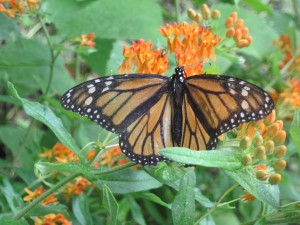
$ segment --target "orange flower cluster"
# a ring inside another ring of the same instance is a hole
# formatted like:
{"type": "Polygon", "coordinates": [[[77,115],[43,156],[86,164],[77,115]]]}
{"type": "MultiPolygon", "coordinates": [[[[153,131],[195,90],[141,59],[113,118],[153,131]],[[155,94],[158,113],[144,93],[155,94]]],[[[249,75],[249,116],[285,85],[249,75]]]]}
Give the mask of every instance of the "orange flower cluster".
{"type": "MultiPolygon", "coordinates": [[[[27,188],[25,188],[25,191],[28,195],[23,198],[24,201],[27,202],[35,199],[41,195],[46,191],[43,186],[39,186],[38,188],[33,191],[27,188]]],[[[43,200],[42,204],[45,205],[51,204],[53,203],[57,203],[57,198],[53,195],[55,194],[52,194],[47,197],[47,198],[43,200]]]]}
{"type": "Polygon", "coordinates": [[[41,1],[39,0],[0,0],[0,13],[5,13],[7,17],[12,18],[16,16],[18,13],[21,17],[23,14],[24,10],[30,10],[38,8],[37,7],[37,3],[41,1]]]}
{"type": "Polygon", "coordinates": [[[174,22],[173,26],[169,24],[167,24],[163,27],[160,28],[160,32],[163,36],[167,38],[168,42],[168,50],[172,53],[176,53],[177,60],[179,65],[187,66],[185,69],[188,76],[202,73],[203,61],[209,61],[210,57],[214,60],[216,59],[214,51],[214,47],[219,43],[221,39],[215,34],[215,35],[212,34],[212,30],[204,27],[196,23],[190,24],[184,23],[178,24],[174,22]]]}
{"type": "Polygon", "coordinates": [[[280,36],[278,40],[274,41],[275,46],[277,46],[283,54],[284,58],[279,64],[279,68],[281,69],[295,57],[294,62],[288,66],[288,71],[294,72],[295,73],[299,73],[300,71],[300,56],[299,54],[295,56],[295,54],[292,48],[291,38],[288,36],[283,34],[283,35],[280,36]]]}
{"type": "Polygon", "coordinates": [[[122,157],[122,152],[119,146],[117,146],[107,151],[103,154],[101,156],[102,160],[101,163],[102,165],[106,165],[110,168],[122,165],[127,163],[128,162],[128,158],[122,157]]]}
{"type": "Polygon", "coordinates": [[[225,24],[226,29],[227,27],[226,37],[229,38],[233,38],[238,48],[241,48],[246,47],[250,45],[252,41],[252,36],[249,36],[249,30],[248,28],[244,26],[244,20],[242,19],[238,19],[237,20],[238,16],[237,12],[234,12],[226,19],[225,24]]]}
{"type": "Polygon", "coordinates": [[[286,133],[283,129],[283,120],[276,120],[275,109],[270,115],[263,120],[260,121],[243,124],[237,129],[237,134],[238,134],[236,139],[240,140],[240,147],[243,151],[242,165],[249,166],[253,167],[256,174],[257,179],[262,180],[268,180],[270,184],[278,184],[281,179],[281,175],[276,172],[285,169],[286,161],[282,159],[286,153],[286,146],[282,144],[286,138],[286,133]]]}
{"type": "Polygon", "coordinates": [[[80,42],[80,46],[85,46],[90,48],[94,48],[96,44],[94,41],[95,37],[96,37],[94,33],[89,33],[91,34],[86,34],[79,36],[74,39],[79,42],[80,42]]]}
{"type": "Polygon", "coordinates": [[[119,68],[121,74],[126,73],[130,73],[133,68],[136,73],[140,73],[159,74],[163,75],[168,68],[168,57],[167,59],[168,54],[164,53],[164,49],[153,49],[151,41],[146,42],[143,40],[138,40],[137,42],[133,41],[131,46],[128,48],[124,44],[123,53],[124,58],[123,62],[119,68]]]}
{"type": "Polygon", "coordinates": [[[64,194],[67,200],[69,200],[72,195],[81,195],[84,190],[89,186],[92,184],[86,179],[82,177],[77,177],[75,180],[75,182],[70,182],[65,186],[64,190],[64,194]]]}
{"type": "Polygon", "coordinates": [[[300,80],[296,78],[292,78],[294,79],[291,79],[286,82],[287,86],[286,88],[282,88],[278,93],[274,91],[271,94],[276,104],[276,107],[280,113],[279,117],[286,120],[292,120],[296,107],[300,107],[300,80]]]}
{"type": "Polygon", "coordinates": [[[72,222],[71,222],[65,218],[66,217],[62,214],[48,214],[42,217],[35,217],[35,225],[58,225],[56,224],[63,225],[72,225],[72,222]]]}
{"type": "Polygon", "coordinates": [[[40,154],[39,156],[43,158],[45,158],[49,161],[52,160],[55,162],[63,162],[61,163],[70,162],[75,160],[79,160],[76,157],[75,153],[73,152],[67,147],[60,143],[56,143],[53,147],[52,149],[44,149],[44,153],[40,154]]]}

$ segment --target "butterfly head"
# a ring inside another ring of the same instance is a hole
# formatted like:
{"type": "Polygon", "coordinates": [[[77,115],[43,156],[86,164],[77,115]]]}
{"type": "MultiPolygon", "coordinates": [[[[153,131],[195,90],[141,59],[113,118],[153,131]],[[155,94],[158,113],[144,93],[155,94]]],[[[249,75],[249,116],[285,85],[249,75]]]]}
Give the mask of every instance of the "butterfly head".
{"type": "Polygon", "coordinates": [[[177,67],[176,66],[175,71],[173,75],[181,77],[184,77],[185,75],[185,71],[183,66],[181,67],[177,67]]]}

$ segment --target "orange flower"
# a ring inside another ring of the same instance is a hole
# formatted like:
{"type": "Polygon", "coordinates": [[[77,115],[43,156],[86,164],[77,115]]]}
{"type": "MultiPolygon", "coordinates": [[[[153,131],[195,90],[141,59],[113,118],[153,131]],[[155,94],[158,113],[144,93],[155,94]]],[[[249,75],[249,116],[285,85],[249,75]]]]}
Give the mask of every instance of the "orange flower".
{"type": "Polygon", "coordinates": [[[197,74],[201,74],[202,67],[203,65],[203,61],[209,61],[210,58],[215,59],[214,47],[219,43],[221,39],[215,34],[215,35],[212,34],[212,30],[204,27],[195,23],[190,24],[184,23],[178,24],[174,22],[174,25],[166,24],[165,26],[160,28],[160,33],[168,39],[168,48],[170,52],[176,53],[177,60],[179,65],[193,65],[190,67],[185,67],[187,75],[188,76],[197,74]]]}
{"type": "MultiPolygon", "coordinates": [[[[43,186],[39,186],[36,190],[32,192],[30,189],[26,188],[25,187],[25,191],[28,195],[23,198],[23,200],[27,202],[35,199],[41,195],[46,191],[43,186]]],[[[57,198],[53,195],[55,194],[52,194],[47,197],[47,198],[43,200],[42,204],[45,205],[47,205],[53,203],[57,203],[57,198]]]]}
{"type": "Polygon", "coordinates": [[[17,14],[17,13],[21,16],[23,15],[24,11],[29,11],[37,8],[37,3],[41,1],[39,0],[1,0],[0,3],[0,13],[3,12],[5,12],[7,16],[7,17],[12,18],[16,16],[17,14]]]}
{"type": "Polygon", "coordinates": [[[90,34],[81,35],[81,36],[75,38],[75,40],[80,42],[80,46],[86,46],[92,48],[94,48],[96,44],[94,41],[95,37],[95,34],[94,33],[90,33],[90,34]]]}
{"type": "Polygon", "coordinates": [[[53,158],[54,158],[54,162],[65,162],[78,161],[74,152],[72,152],[69,148],[64,145],[60,143],[56,143],[51,150],[45,148],[43,153],[40,154],[40,157],[46,158],[48,161],[53,158]]]}
{"type": "Polygon", "coordinates": [[[78,195],[82,194],[82,193],[91,183],[86,179],[82,177],[77,177],[75,180],[75,182],[70,182],[65,186],[64,191],[64,195],[68,201],[71,196],[72,195],[78,195]]]}
{"type": "Polygon", "coordinates": [[[135,69],[136,74],[137,73],[160,74],[164,74],[168,67],[168,63],[167,54],[163,54],[163,49],[153,49],[151,41],[146,42],[142,39],[137,42],[133,41],[131,46],[128,48],[124,44],[123,53],[124,59],[122,63],[119,68],[121,74],[126,73],[130,73],[131,69],[135,69]]]}
{"type": "Polygon", "coordinates": [[[276,107],[280,113],[279,115],[281,119],[292,120],[294,112],[297,107],[300,107],[300,81],[298,78],[294,78],[290,80],[286,81],[287,87],[282,89],[277,93],[276,91],[272,92],[272,97],[274,97],[276,107]]]}
{"type": "Polygon", "coordinates": [[[119,146],[117,146],[107,151],[103,154],[101,156],[102,159],[101,164],[103,165],[107,165],[109,168],[114,167],[125,164],[129,161],[128,160],[127,158],[122,158],[122,154],[121,150],[119,146]]]}
{"type": "MultiPolygon", "coordinates": [[[[90,151],[87,153],[87,158],[90,162],[91,158],[92,160],[95,154],[95,150],[94,149],[90,151]]],[[[97,161],[95,161],[93,165],[96,169],[97,168],[99,167],[99,162],[97,161]]]]}
{"type": "Polygon", "coordinates": [[[243,191],[246,193],[246,194],[240,197],[245,203],[250,203],[256,200],[256,198],[246,190],[243,191]]]}
{"type": "Polygon", "coordinates": [[[48,214],[42,217],[35,217],[35,225],[58,225],[56,224],[65,225],[72,225],[72,222],[71,222],[65,218],[66,217],[62,214],[48,214]]]}
{"type": "MultiPolygon", "coordinates": [[[[289,36],[282,34],[284,35],[280,35],[279,39],[275,41],[274,40],[274,45],[277,46],[283,55],[284,56],[283,60],[279,63],[279,68],[281,69],[286,65],[295,57],[294,62],[288,66],[287,70],[295,73],[299,73],[300,71],[300,55],[295,55],[296,50],[295,52],[292,48],[291,38],[289,36]]],[[[298,45],[298,49],[300,48],[298,45]]]]}

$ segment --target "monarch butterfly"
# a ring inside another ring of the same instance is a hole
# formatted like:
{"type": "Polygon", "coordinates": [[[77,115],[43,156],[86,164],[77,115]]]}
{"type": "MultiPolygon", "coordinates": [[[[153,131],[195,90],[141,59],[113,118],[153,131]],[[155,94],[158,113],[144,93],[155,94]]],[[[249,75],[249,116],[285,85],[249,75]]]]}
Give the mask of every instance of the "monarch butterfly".
{"type": "Polygon", "coordinates": [[[261,119],[270,114],[274,107],[273,101],[269,94],[255,85],[240,79],[226,76],[206,75],[196,75],[185,78],[185,72],[183,67],[177,67],[171,77],[149,74],[134,74],[118,75],[99,78],[82,83],[67,91],[61,98],[61,103],[63,107],[87,117],[109,131],[119,134],[119,144],[123,153],[134,162],[143,165],[156,165],[159,161],[168,160],[159,154],[159,149],[177,146],[185,147],[196,150],[205,149],[214,149],[217,144],[217,137],[222,134],[236,127],[240,124],[261,119]]]}

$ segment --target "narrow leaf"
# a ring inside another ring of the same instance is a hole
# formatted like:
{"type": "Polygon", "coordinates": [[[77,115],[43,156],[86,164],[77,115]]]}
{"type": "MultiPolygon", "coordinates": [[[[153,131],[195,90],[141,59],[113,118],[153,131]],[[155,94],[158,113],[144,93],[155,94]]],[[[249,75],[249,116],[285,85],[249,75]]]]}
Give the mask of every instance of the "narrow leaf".
{"type": "Polygon", "coordinates": [[[240,170],[232,171],[224,170],[224,171],[228,176],[232,178],[237,182],[245,189],[254,196],[261,201],[275,208],[279,208],[279,198],[280,196],[279,189],[278,185],[271,185],[267,183],[263,183],[257,179],[253,176],[252,171],[246,169],[242,169],[240,170]]]}
{"type": "Polygon", "coordinates": [[[43,123],[50,128],[61,142],[68,147],[78,155],[79,158],[83,160],[84,158],[79,151],[79,148],[75,142],[75,141],[63,125],[61,119],[56,116],[50,108],[37,102],[33,102],[26,99],[20,97],[17,91],[14,87],[12,83],[8,82],[8,86],[12,95],[15,97],[20,100],[26,113],[30,116],[43,123]]]}
{"type": "Polygon", "coordinates": [[[113,224],[117,224],[117,220],[119,207],[117,202],[115,198],[110,190],[107,185],[104,185],[103,188],[103,205],[104,207],[107,211],[110,217],[113,224]]]}
{"type": "Polygon", "coordinates": [[[135,220],[137,224],[144,225],[146,225],[145,219],[144,218],[141,207],[138,205],[134,198],[130,195],[126,195],[126,197],[125,197],[127,201],[130,206],[131,211],[133,219],[135,220]]]}
{"type": "Polygon", "coordinates": [[[228,170],[235,170],[241,168],[241,153],[223,150],[196,151],[185,148],[174,147],[176,148],[168,148],[160,150],[160,154],[174,161],[179,162],[185,164],[194,165],[198,165],[208,167],[213,167],[222,168],[228,170]]]}
{"type": "Polygon", "coordinates": [[[290,131],[289,131],[293,140],[293,141],[300,152],[300,108],[297,108],[295,111],[294,117],[292,123],[290,127],[290,131]]]}
{"type": "Polygon", "coordinates": [[[72,204],[72,209],[74,214],[76,218],[80,223],[82,225],[93,225],[93,220],[91,214],[89,210],[89,205],[88,201],[89,199],[86,195],[82,194],[83,195],[75,196],[77,197],[73,199],[72,204]]]}
{"type": "Polygon", "coordinates": [[[35,164],[35,166],[39,172],[43,175],[45,175],[54,172],[71,172],[75,173],[88,174],[89,170],[89,167],[86,165],[82,163],[57,163],[43,162],[39,162],[35,164]]]}
{"type": "Polygon", "coordinates": [[[179,190],[174,200],[172,205],[172,209],[173,223],[175,224],[186,225],[193,224],[194,220],[195,208],[195,195],[194,190],[196,182],[196,179],[194,171],[192,169],[188,169],[185,175],[181,178],[179,186],[179,190]]]}

